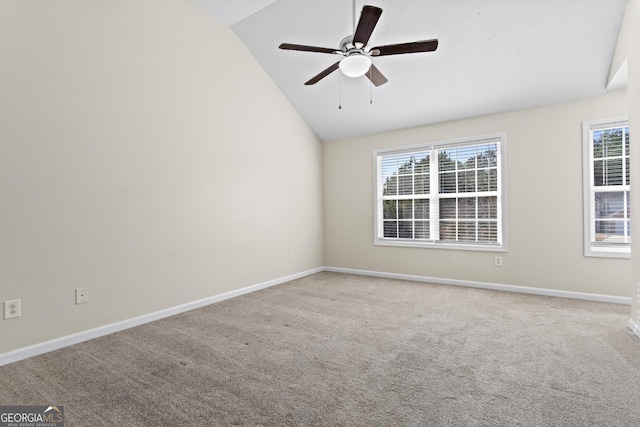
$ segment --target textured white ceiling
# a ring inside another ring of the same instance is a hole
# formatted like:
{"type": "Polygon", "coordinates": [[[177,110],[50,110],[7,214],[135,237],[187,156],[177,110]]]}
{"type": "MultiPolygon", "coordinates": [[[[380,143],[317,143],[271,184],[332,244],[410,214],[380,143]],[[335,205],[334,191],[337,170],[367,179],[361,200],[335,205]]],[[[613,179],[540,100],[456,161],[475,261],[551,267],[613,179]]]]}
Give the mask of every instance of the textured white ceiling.
{"type": "MultiPolygon", "coordinates": [[[[370,40],[370,46],[438,38],[440,43],[436,52],[373,58],[374,62],[390,81],[377,88],[371,86],[365,77],[350,79],[337,71],[313,86],[304,86],[304,82],[341,58],[335,55],[281,50],[277,47],[283,42],[337,48],[340,40],[353,32],[352,0],[277,0],[266,6],[245,9],[245,16],[232,25],[233,29],[321,140],[329,141],[561,102],[605,94],[606,83],[626,0],[377,0],[357,1],[357,14],[366,3],[383,8],[383,12],[370,40]]],[[[193,0],[200,2],[212,2],[234,9],[235,0],[193,0]]]]}
{"type": "Polygon", "coordinates": [[[231,25],[243,19],[259,10],[276,1],[277,0],[191,0],[193,1],[211,12],[216,16],[229,25],[231,25]]]}

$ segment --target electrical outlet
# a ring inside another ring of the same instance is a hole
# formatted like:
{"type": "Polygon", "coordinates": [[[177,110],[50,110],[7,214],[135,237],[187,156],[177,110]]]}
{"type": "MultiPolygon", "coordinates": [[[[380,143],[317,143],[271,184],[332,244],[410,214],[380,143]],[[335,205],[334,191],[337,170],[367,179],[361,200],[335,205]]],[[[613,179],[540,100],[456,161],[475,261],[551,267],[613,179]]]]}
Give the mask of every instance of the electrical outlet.
{"type": "Polygon", "coordinates": [[[6,301],[4,303],[4,320],[20,317],[21,313],[21,299],[6,301]]]}
{"type": "Polygon", "coordinates": [[[76,304],[81,304],[90,302],[89,301],[89,292],[87,287],[83,288],[79,288],[75,290],[76,300],[76,304]]]}
{"type": "Polygon", "coordinates": [[[289,260],[292,261],[293,261],[294,257],[294,253],[295,252],[291,251],[289,253],[289,260]]]}
{"type": "Polygon", "coordinates": [[[503,260],[502,256],[495,256],[495,260],[494,265],[497,267],[502,267],[503,265],[503,260]]]}

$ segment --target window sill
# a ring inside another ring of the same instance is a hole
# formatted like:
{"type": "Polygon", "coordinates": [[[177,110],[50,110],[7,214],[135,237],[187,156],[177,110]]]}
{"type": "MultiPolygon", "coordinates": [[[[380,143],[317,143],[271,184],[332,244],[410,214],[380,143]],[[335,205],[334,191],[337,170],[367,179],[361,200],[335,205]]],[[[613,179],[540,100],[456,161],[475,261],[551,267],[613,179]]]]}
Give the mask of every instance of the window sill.
{"type": "Polygon", "coordinates": [[[631,259],[630,248],[604,248],[600,247],[598,248],[589,248],[585,249],[584,257],[608,258],[631,259]]]}
{"type": "Polygon", "coordinates": [[[494,252],[507,252],[506,245],[494,245],[472,244],[450,243],[443,243],[421,242],[401,240],[390,240],[376,239],[374,241],[374,245],[379,246],[404,247],[426,249],[437,249],[458,250],[471,251],[494,252]]]}

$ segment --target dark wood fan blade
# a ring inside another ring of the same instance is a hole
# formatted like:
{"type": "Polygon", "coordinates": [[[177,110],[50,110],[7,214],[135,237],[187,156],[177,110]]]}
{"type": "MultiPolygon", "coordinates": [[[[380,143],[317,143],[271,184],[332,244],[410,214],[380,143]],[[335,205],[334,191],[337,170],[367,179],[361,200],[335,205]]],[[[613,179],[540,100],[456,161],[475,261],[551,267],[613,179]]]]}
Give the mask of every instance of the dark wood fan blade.
{"type": "Polygon", "coordinates": [[[305,83],[305,85],[313,85],[339,68],[339,65],[340,61],[337,62],[321,72],[305,83]]]}
{"type": "Polygon", "coordinates": [[[369,6],[367,5],[362,8],[361,16],[356,29],[353,39],[353,43],[359,42],[366,46],[372,33],[379,19],[383,9],[373,6],[369,6]]]}
{"type": "Polygon", "coordinates": [[[372,64],[369,70],[366,74],[366,75],[373,84],[377,87],[382,85],[388,82],[388,80],[380,71],[376,66],[372,64]]]}
{"type": "Polygon", "coordinates": [[[379,56],[426,52],[436,51],[438,44],[438,39],[433,39],[431,40],[427,40],[405,43],[386,45],[372,48],[371,51],[372,56],[379,56]]]}
{"type": "Polygon", "coordinates": [[[279,47],[281,49],[288,50],[305,51],[312,52],[327,53],[331,54],[336,53],[339,49],[335,49],[320,47],[311,46],[295,44],[286,43],[282,43],[279,47]]]}

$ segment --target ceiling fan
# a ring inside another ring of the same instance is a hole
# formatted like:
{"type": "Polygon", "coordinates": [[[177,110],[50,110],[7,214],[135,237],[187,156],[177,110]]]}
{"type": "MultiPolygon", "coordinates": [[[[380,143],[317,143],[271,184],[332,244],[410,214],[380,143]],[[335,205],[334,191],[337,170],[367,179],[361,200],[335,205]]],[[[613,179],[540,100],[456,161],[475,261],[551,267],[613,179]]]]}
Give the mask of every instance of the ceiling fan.
{"type": "Polygon", "coordinates": [[[372,57],[436,51],[438,44],[438,40],[434,39],[372,47],[368,45],[370,37],[382,13],[382,9],[374,6],[365,5],[362,10],[360,18],[353,35],[345,37],[340,43],[339,49],[284,43],[279,46],[280,49],[323,53],[340,55],[344,58],[324,70],[305,83],[305,85],[313,85],[339,68],[346,75],[350,77],[359,77],[365,75],[376,87],[386,83],[387,79],[372,62],[372,57]]]}

